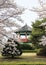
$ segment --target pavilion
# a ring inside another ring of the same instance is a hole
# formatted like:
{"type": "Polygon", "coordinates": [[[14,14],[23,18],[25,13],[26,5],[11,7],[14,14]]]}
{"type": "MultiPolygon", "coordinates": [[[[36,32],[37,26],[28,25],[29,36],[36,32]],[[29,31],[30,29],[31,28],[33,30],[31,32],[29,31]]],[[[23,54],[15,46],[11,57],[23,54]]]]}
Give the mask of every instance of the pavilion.
{"type": "Polygon", "coordinates": [[[28,37],[31,33],[31,26],[30,28],[27,24],[25,25],[19,29],[15,32],[21,40],[23,42],[28,42],[28,40],[29,42],[28,37]],[[23,37],[23,38],[22,39],[22,37],[23,37]],[[24,37],[25,37],[25,38],[24,39],[24,37]]]}

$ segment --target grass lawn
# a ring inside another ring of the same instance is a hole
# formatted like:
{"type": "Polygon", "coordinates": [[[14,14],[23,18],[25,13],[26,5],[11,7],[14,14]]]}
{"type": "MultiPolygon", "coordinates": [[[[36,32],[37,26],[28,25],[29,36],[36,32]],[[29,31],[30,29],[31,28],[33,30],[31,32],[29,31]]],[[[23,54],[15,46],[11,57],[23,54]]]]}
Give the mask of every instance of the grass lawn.
{"type": "Polygon", "coordinates": [[[24,53],[19,57],[17,57],[13,59],[9,58],[2,57],[0,54],[0,65],[46,65],[46,57],[40,57],[36,56],[36,53],[24,53]]]}

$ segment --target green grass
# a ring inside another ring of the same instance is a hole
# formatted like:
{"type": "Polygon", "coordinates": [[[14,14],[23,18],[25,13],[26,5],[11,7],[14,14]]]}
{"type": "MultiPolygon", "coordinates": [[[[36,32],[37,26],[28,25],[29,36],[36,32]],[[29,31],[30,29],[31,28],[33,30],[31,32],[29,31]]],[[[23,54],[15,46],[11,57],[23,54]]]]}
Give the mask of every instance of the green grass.
{"type": "Polygon", "coordinates": [[[28,64],[33,65],[46,65],[46,62],[40,62],[42,63],[38,62],[18,62],[20,63],[13,61],[15,62],[4,62],[0,63],[0,65],[25,65],[23,64],[30,65],[28,64]]]}
{"type": "Polygon", "coordinates": [[[46,62],[38,63],[40,62],[18,62],[20,63],[13,61],[15,62],[3,62],[1,63],[0,61],[0,65],[30,65],[28,64],[33,65],[46,65],[46,62]]]}

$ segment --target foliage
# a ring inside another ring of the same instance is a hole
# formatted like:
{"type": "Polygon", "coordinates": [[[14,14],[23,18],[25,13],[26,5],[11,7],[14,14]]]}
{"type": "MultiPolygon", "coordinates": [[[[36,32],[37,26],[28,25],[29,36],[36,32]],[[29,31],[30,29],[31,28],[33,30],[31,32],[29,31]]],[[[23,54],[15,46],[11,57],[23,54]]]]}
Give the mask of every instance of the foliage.
{"type": "Polygon", "coordinates": [[[45,31],[44,27],[40,27],[40,24],[44,22],[46,22],[46,18],[41,20],[37,20],[33,23],[32,24],[32,30],[30,38],[33,44],[38,48],[39,46],[38,42],[39,44],[39,39],[40,39],[43,34],[44,36],[45,31]]]}
{"type": "Polygon", "coordinates": [[[37,53],[38,56],[46,56],[46,46],[44,46],[44,47],[40,49],[37,53]]]}
{"type": "Polygon", "coordinates": [[[40,49],[37,53],[38,56],[46,56],[46,46],[43,46],[45,43],[44,42],[45,40],[40,42],[40,41],[41,37],[45,35],[45,28],[44,27],[40,27],[40,24],[44,23],[45,21],[46,23],[46,18],[42,20],[36,20],[35,23],[32,24],[32,28],[31,39],[32,43],[34,44],[36,48],[40,48],[40,49]],[[39,44],[40,43],[41,43],[41,45],[39,44]],[[42,44],[43,43],[43,45],[42,44]]]}
{"type": "Polygon", "coordinates": [[[14,43],[12,39],[12,41],[10,40],[8,40],[8,43],[5,44],[5,46],[2,51],[2,56],[4,56],[9,57],[9,56],[13,58],[13,57],[18,56],[20,56],[22,53],[22,51],[20,47],[20,43],[14,40],[14,43]]]}
{"type": "Polygon", "coordinates": [[[36,53],[38,51],[36,50],[22,50],[23,53],[36,53]]]}
{"type": "Polygon", "coordinates": [[[29,44],[24,43],[22,44],[21,45],[22,50],[34,50],[34,46],[32,46],[29,44]]]}

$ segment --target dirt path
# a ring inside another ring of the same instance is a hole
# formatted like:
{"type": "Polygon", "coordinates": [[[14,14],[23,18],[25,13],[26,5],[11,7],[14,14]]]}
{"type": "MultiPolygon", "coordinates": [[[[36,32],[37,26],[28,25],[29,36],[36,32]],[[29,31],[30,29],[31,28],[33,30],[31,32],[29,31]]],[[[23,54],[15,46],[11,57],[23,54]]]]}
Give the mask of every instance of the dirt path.
{"type": "Polygon", "coordinates": [[[36,56],[36,53],[23,53],[22,56],[36,56]]]}
{"type": "Polygon", "coordinates": [[[39,57],[35,54],[37,53],[23,53],[21,56],[17,57],[13,58],[15,59],[11,58],[7,58],[3,57],[0,56],[0,62],[5,62],[3,61],[7,62],[5,61],[11,62],[15,62],[13,61],[18,62],[37,62],[35,61],[40,62],[46,62],[46,58],[39,57]]]}

